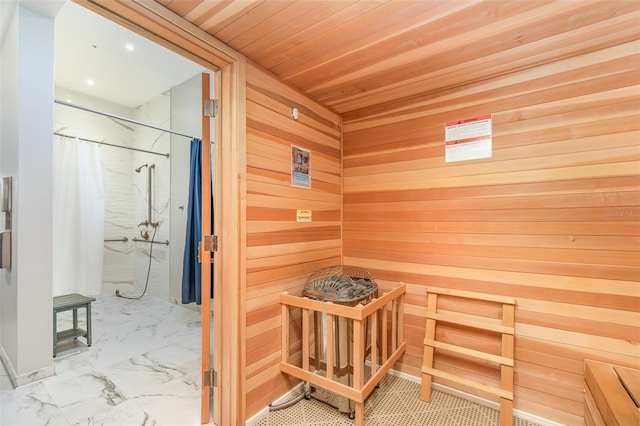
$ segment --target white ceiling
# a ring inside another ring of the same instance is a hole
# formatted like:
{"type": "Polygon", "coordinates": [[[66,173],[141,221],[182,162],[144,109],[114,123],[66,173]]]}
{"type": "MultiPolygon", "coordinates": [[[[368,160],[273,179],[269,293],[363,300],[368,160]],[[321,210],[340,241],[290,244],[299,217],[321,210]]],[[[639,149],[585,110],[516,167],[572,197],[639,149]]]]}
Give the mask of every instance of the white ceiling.
{"type": "Polygon", "coordinates": [[[202,72],[204,67],[194,63],[118,25],[71,1],[67,1],[55,19],[55,78],[56,86],[130,107],[135,107],[142,104],[174,86],[202,72]],[[128,51],[125,46],[130,42],[134,47],[134,51],[128,51]],[[88,79],[93,79],[95,83],[92,87],[86,83],[88,79]]]}

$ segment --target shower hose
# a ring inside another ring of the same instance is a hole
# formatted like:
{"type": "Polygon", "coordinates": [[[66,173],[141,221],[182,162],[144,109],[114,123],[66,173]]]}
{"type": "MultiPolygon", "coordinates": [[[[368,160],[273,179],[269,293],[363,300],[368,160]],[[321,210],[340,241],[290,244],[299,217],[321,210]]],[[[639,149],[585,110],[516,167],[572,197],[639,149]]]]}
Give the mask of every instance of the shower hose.
{"type": "Polygon", "coordinates": [[[119,297],[132,300],[137,300],[142,298],[145,294],[147,290],[149,281],[152,259],[153,245],[158,227],[154,225],[154,229],[150,244],[149,259],[146,278],[144,289],[141,295],[136,297],[121,295],[119,289],[116,289],[115,294],[118,298],[119,297]]]}

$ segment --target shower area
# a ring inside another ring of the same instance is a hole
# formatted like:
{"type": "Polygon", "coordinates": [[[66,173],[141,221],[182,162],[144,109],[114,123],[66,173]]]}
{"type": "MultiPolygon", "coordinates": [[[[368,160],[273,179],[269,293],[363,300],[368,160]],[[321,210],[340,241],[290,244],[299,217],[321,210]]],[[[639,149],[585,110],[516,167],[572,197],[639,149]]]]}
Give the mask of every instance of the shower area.
{"type": "Polygon", "coordinates": [[[181,303],[182,278],[188,211],[191,139],[200,137],[201,75],[197,75],[159,94],[141,105],[129,107],[62,87],[56,87],[54,115],[54,295],[78,292],[87,295],[113,295],[130,298],[153,297],[181,303]],[[59,194],[57,188],[64,187],[68,179],[78,179],[81,189],[78,195],[59,194]]]}

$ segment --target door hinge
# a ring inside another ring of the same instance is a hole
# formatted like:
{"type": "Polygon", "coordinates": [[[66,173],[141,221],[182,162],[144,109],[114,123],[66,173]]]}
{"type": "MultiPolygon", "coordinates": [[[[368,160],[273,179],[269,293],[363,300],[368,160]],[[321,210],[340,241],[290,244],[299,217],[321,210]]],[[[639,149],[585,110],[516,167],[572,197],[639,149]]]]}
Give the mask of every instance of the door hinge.
{"type": "Polygon", "coordinates": [[[210,235],[204,237],[204,249],[205,251],[214,252],[218,250],[218,239],[217,235],[210,235]]]}
{"type": "Polygon", "coordinates": [[[213,369],[208,370],[210,371],[204,371],[203,374],[203,382],[204,386],[212,388],[213,387],[217,387],[217,372],[213,369]]]}
{"type": "Polygon", "coordinates": [[[215,117],[218,111],[218,100],[216,99],[206,99],[208,100],[204,100],[204,115],[210,117],[215,117]]]}
{"type": "MultiPolygon", "coordinates": [[[[203,259],[204,253],[210,252],[216,252],[218,249],[218,237],[215,235],[210,235],[208,236],[204,236],[204,238],[197,246],[197,255],[198,263],[202,263],[203,259]]],[[[208,258],[212,258],[209,255],[208,258]]]]}

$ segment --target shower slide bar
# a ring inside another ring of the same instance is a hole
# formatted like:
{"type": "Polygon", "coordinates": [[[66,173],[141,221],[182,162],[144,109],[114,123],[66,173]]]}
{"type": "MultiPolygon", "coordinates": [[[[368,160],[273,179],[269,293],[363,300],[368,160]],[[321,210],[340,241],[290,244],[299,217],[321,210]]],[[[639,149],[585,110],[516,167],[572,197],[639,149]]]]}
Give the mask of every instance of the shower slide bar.
{"type": "MultiPolygon", "coordinates": [[[[163,156],[169,159],[169,153],[163,153],[145,150],[137,148],[129,147],[118,145],[112,144],[105,142],[92,140],[78,137],[77,139],[87,142],[110,146],[113,147],[125,149],[146,153],[163,156]]],[[[58,132],[54,132],[54,135],[75,139],[77,137],[73,136],[64,134],[58,132]]]]}
{"type": "Polygon", "coordinates": [[[128,240],[128,238],[126,237],[121,237],[123,238],[115,239],[104,239],[104,242],[127,242],[128,240]]]}
{"type": "Polygon", "coordinates": [[[138,242],[143,242],[147,243],[156,244],[169,245],[169,240],[161,241],[150,240],[140,239],[136,237],[135,237],[131,239],[133,240],[131,241],[138,242]]]}
{"type": "Polygon", "coordinates": [[[188,135],[168,129],[166,129],[146,123],[120,116],[104,112],[91,109],[59,100],[54,98],[54,103],[74,108],[93,113],[120,120],[134,124],[139,125],[157,130],[184,137],[191,139],[195,138],[192,136],[188,135]]]}

